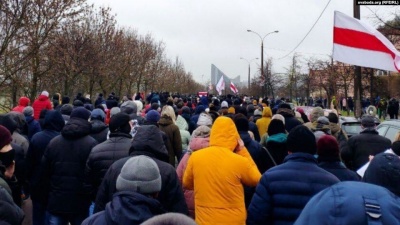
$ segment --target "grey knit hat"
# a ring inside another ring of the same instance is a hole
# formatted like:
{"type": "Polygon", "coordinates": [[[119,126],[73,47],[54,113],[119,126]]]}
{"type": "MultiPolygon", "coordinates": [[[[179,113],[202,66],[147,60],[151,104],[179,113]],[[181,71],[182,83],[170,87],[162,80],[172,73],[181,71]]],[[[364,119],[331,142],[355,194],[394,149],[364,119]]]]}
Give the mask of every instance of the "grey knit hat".
{"type": "Polygon", "coordinates": [[[33,107],[29,106],[26,106],[23,110],[23,114],[26,116],[33,116],[34,111],[33,107]]]}
{"type": "Polygon", "coordinates": [[[130,158],[124,165],[119,176],[118,177],[116,183],[116,189],[119,191],[132,191],[137,192],[143,194],[150,194],[158,192],[161,190],[161,178],[159,169],[157,165],[154,160],[149,157],[141,155],[130,158]]]}
{"type": "Polygon", "coordinates": [[[213,123],[212,117],[207,113],[202,112],[199,116],[197,123],[198,126],[201,126],[202,125],[211,127],[213,123]]]}

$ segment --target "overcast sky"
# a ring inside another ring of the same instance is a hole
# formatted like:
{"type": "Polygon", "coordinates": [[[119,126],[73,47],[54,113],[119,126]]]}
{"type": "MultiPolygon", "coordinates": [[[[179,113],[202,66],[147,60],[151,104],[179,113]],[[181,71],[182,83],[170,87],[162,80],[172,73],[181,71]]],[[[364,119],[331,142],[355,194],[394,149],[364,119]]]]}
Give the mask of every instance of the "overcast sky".
{"type": "MultiPolygon", "coordinates": [[[[258,33],[262,36],[276,30],[280,32],[266,37],[264,43],[264,59],[271,56],[273,60],[273,73],[284,73],[290,65],[293,54],[281,59],[297,45],[315,22],[329,0],[204,0],[88,0],[98,6],[110,6],[115,15],[119,26],[135,28],[142,35],[149,33],[157,40],[165,43],[167,57],[173,61],[177,55],[183,63],[186,70],[193,73],[195,80],[204,83],[210,80],[211,64],[215,65],[222,71],[231,78],[241,75],[241,81],[247,81],[248,63],[240,58],[252,59],[261,56],[261,40],[256,34],[245,31],[250,29],[258,33]]],[[[296,51],[303,66],[302,71],[306,72],[306,60],[310,58],[328,58],[332,51],[333,14],[336,9],[348,15],[353,16],[353,0],[331,0],[325,12],[309,35],[296,51]]],[[[371,10],[376,11],[381,16],[387,19],[393,18],[393,14],[399,7],[389,6],[368,6],[371,10]]],[[[367,21],[375,26],[377,22],[370,10],[366,6],[361,6],[361,19],[367,21]]],[[[251,75],[253,78],[261,60],[256,60],[251,63],[251,75]]]]}

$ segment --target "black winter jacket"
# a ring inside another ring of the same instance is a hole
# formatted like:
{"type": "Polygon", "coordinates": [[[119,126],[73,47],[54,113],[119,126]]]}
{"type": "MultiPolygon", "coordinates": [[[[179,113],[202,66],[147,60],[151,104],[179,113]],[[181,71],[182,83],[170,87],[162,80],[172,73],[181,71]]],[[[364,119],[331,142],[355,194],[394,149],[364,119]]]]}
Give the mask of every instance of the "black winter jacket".
{"type": "Polygon", "coordinates": [[[138,193],[134,192],[123,191],[121,192],[115,193],[111,202],[107,203],[105,210],[94,215],[86,219],[81,225],[138,225],[149,219],[154,216],[165,213],[163,209],[161,204],[156,200],[138,193]]]}
{"type": "Polygon", "coordinates": [[[369,161],[369,154],[374,156],[390,148],[391,148],[391,141],[387,138],[380,136],[378,132],[374,129],[367,128],[358,135],[353,136],[348,140],[348,144],[347,148],[341,149],[341,156],[343,160],[348,168],[353,170],[357,170],[369,161]]]}
{"type": "Polygon", "coordinates": [[[90,196],[88,188],[84,186],[84,172],[88,157],[92,149],[98,142],[90,136],[91,125],[88,121],[78,118],[71,118],[62,130],[60,135],[52,139],[48,145],[43,157],[42,161],[45,173],[44,177],[48,183],[44,188],[49,187],[48,194],[48,200],[47,209],[50,213],[63,215],[68,214],[87,213],[90,203],[90,196]]]}
{"type": "MultiPolygon", "coordinates": [[[[130,156],[145,155],[151,157],[157,164],[159,168],[162,181],[162,188],[159,194],[158,199],[165,209],[170,212],[176,212],[188,215],[188,210],[180,183],[174,167],[171,166],[168,162],[169,158],[168,153],[162,139],[161,133],[156,126],[151,125],[149,126],[141,126],[139,127],[132,144],[130,151],[130,156]]],[[[95,208],[95,213],[105,209],[105,205],[111,200],[113,195],[116,191],[116,181],[124,164],[131,157],[126,157],[115,162],[108,170],[100,186],[96,197],[95,208]]]]}
{"type": "Polygon", "coordinates": [[[122,158],[129,156],[129,150],[131,146],[132,140],[132,136],[128,134],[122,133],[111,133],[109,139],[93,148],[90,154],[86,165],[85,176],[85,181],[90,187],[94,201],[97,193],[97,190],[101,183],[107,171],[112,164],[116,161],[122,158]]]}
{"type": "Polygon", "coordinates": [[[65,124],[62,116],[59,112],[53,111],[48,111],[45,118],[44,125],[44,130],[34,135],[31,140],[27,154],[26,160],[27,168],[27,175],[30,183],[31,199],[38,202],[45,203],[46,197],[47,196],[43,196],[43,189],[40,183],[43,171],[41,163],[42,158],[46,148],[50,141],[55,137],[59,135],[61,131],[65,124]]]}

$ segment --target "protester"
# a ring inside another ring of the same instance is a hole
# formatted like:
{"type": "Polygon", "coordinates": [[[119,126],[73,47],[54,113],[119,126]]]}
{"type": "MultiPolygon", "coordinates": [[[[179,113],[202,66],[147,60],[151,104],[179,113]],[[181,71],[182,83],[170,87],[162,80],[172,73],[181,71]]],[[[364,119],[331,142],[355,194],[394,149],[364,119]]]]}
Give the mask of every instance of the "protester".
{"type": "Polygon", "coordinates": [[[30,106],[28,106],[24,108],[23,113],[25,117],[27,128],[27,132],[28,140],[30,141],[34,134],[35,134],[41,131],[41,128],[39,122],[34,119],[33,114],[33,108],[30,106]]]}
{"type": "Polygon", "coordinates": [[[175,123],[175,114],[174,109],[170,106],[166,105],[168,106],[164,106],[162,111],[160,120],[158,121],[159,127],[161,131],[165,132],[171,145],[169,146],[167,145],[169,157],[169,163],[173,166],[175,167],[177,163],[176,162],[180,160],[182,153],[182,146],[180,132],[178,127],[175,123]]]}
{"type": "Polygon", "coordinates": [[[272,116],[272,112],[270,108],[268,107],[264,107],[262,114],[262,118],[261,118],[256,121],[257,129],[258,127],[259,136],[262,137],[263,137],[263,135],[267,133],[269,124],[271,120],[272,116]]]}
{"type": "Polygon", "coordinates": [[[210,147],[195,152],[190,156],[183,180],[183,185],[185,189],[194,190],[195,194],[195,200],[196,222],[200,224],[244,224],[246,217],[243,184],[251,187],[256,185],[260,179],[260,174],[255,164],[247,150],[237,131],[234,123],[230,118],[224,117],[219,117],[212,126],[210,138],[210,147]]]}
{"type": "Polygon", "coordinates": [[[313,197],[307,204],[294,225],[335,225],[339,224],[344,225],[367,225],[376,224],[389,225],[398,224],[400,220],[400,199],[385,188],[380,187],[376,185],[359,182],[349,181],[336,184],[322,191],[313,197]]]}
{"type": "Polygon", "coordinates": [[[42,160],[44,173],[45,184],[42,191],[48,195],[48,201],[46,211],[46,224],[65,224],[69,222],[72,225],[79,225],[88,215],[88,211],[90,203],[90,192],[84,186],[84,171],[89,154],[94,146],[97,145],[97,141],[90,136],[91,125],[88,120],[90,116],[90,112],[83,107],[77,107],[72,111],[69,122],[63,128],[60,135],[56,137],[48,144],[42,160]]]}
{"type": "Polygon", "coordinates": [[[334,136],[328,135],[324,135],[319,139],[317,143],[318,165],[322,168],[336,176],[340,181],[360,181],[360,178],[357,173],[346,168],[342,162],[341,162],[339,146],[337,141],[334,136]]]}
{"type": "Polygon", "coordinates": [[[277,109],[277,114],[281,114],[285,119],[285,129],[289,132],[295,127],[302,124],[298,119],[296,119],[294,111],[291,109],[290,105],[286,104],[287,103],[282,103],[281,105],[280,103],[278,110],[277,109]]]}
{"type": "Polygon", "coordinates": [[[51,110],[46,114],[44,126],[42,131],[37,133],[32,137],[27,154],[26,160],[27,162],[27,174],[30,184],[30,196],[32,200],[33,207],[32,216],[32,225],[41,225],[45,224],[45,208],[47,197],[43,193],[43,187],[41,181],[41,177],[43,170],[41,166],[41,161],[45,150],[52,139],[60,134],[61,131],[65,124],[64,120],[60,112],[51,110]]]}
{"type": "Polygon", "coordinates": [[[136,120],[139,126],[144,124],[144,118],[140,116],[137,114],[138,110],[138,108],[135,102],[131,101],[127,101],[123,103],[122,103],[120,108],[121,110],[121,112],[123,112],[129,115],[131,119],[132,120],[136,120]]]}
{"type": "Polygon", "coordinates": [[[387,138],[380,136],[376,128],[374,117],[370,116],[366,116],[362,118],[361,123],[362,130],[359,135],[352,136],[348,141],[348,145],[347,148],[341,149],[341,156],[345,163],[348,168],[355,171],[357,170],[369,161],[369,156],[372,155],[373,156],[382,152],[383,152],[391,147],[391,141],[387,138]]]}
{"type": "Polygon", "coordinates": [[[131,146],[132,138],[130,134],[131,128],[131,124],[129,115],[125,113],[119,113],[111,117],[109,126],[110,132],[109,139],[95,146],[90,153],[87,161],[85,173],[86,178],[86,182],[91,188],[92,198],[93,202],[97,193],[98,188],[103,180],[104,176],[111,165],[116,161],[122,158],[129,156],[129,150],[131,146]]]}
{"type": "MultiPolygon", "coordinates": [[[[264,150],[268,153],[264,160],[266,161],[265,166],[259,171],[262,173],[275,166],[283,163],[285,158],[288,154],[287,149],[287,136],[284,123],[279,119],[272,119],[268,129],[268,136],[266,140],[264,145],[265,149],[264,150]]],[[[278,118],[279,114],[273,116],[278,118]]],[[[260,160],[262,159],[257,159],[260,160]]]]}
{"type": "Polygon", "coordinates": [[[20,97],[18,106],[14,107],[11,111],[13,111],[23,113],[23,109],[30,104],[30,99],[26,97],[20,97]]]}
{"type": "Polygon", "coordinates": [[[60,110],[61,113],[63,118],[64,118],[65,123],[67,123],[68,122],[70,118],[70,114],[72,113],[73,107],[73,106],[69,104],[66,104],[62,106],[60,110]]]}
{"type": "Polygon", "coordinates": [[[310,121],[304,124],[304,126],[308,127],[310,129],[315,128],[317,123],[318,118],[324,116],[324,110],[320,107],[314,107],[311,112],[309,118],[310,116],[310,121]]]}
{"type": "Polygon", "coordinates": [[[169,158],[167,150],[163,142],[160,130],[155,125],[145,125],[139,127],[136,134],[129,152],[130,156],[121,159],[112,164],[105,175],[97,193],[94,212],[98,212],[104,210],[107,203],[112,200],[113,193],[116,193],[116,184],[117,178],[125,162],[133,156],[143,155],[151,157],[157,164],[161,174],[162,186],[159,194],[157,198],[166,211],[182,213],[187,215],[188,211],[184,196],[174,167],[169,164],[169,158]]]}
{"type": "Polygon", "coordinates": [[[112,198],[111,202],[107,203],[105,210],[95,214],[83,221],[82,225],[138,225],[156,215],[165,213],[162,205],[155,199],[161,189],[162,183],[159,169],[156,163],[149,157],[141,155],[139,156],[131,157],[123,166],[116,182],[116,189],[117,191],[112,198]]]}
{"type": "Polygon", "coordinates": [[[46,91],[42,91],[38,98],[36,99],[32,105],[32,106],[34,110],[34,116],[35,120],[38,120],[39,118],[40,112],[44,109],[50,110],[53,108],[51,103],[49,99],[49,93],[46,91]]]}
{"type": "Polygon", "coordinates": [[[400,196],[400,178],[399,180],[400,174],[400,160],[398,155],[390,153],[381,153],[374,156],[369,165],[363,177],[364,182],[373,184],[381,186],[386,188],[398,196],[400,196]]]}
{"type": "MultiPolygon", "coordinates": [[[[194,131],[192,135],[192,137],[188,147],[188,151],[185,153],[180,162],[176,170],[179,179],[182,186],[183,186],[183,178],[187,165],[189,158],[192,154],[194,152],[205,148],[209,146],[210,136],[210,128],[207,126],[202,125],[202,126],[197,127],[194,131]]],[[[191,218],[195,218],[194,194],[193,190],[190,190],[183,188],[185,198],[189,211],[191,218]]]]}
{"type": "Polygon", "coordinates": [[[256,188],[256,192],[252,200],[248,210],[247,225],[257,224],[293,224],[311,197],[320,191],[340,181],[332,174],[318,167],[316,159],[314,158],[317,148],[314,134],[305,126],[299,125],[290,132],[287,138],[287,146],[289,154],[285,159],[283,164],[274,167],[265,172],[256,188]]]}

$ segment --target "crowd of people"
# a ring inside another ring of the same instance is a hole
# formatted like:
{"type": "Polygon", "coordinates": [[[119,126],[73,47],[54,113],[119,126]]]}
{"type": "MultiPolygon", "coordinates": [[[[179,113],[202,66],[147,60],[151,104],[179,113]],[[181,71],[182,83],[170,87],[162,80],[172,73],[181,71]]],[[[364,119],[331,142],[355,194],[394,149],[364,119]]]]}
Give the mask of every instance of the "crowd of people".
{"type": "Polygon", "coordinates": [[[321,107],[315,107],[308,116],[299,107],[296,111],[286,102],[254,99],[246,101],[234,96],[215,97],[209,96],[198,98],[156,93],[145,96],[140,93],[120,99],[113,93],[106,98],[100,93],[94,103],[80,93],[70,102],[70,98],[56,93],[50,100],[48,91],[43,91],[31,105],[29,98],[21,97],[18,105],[9,112],[0,115],[0,224],[23,225],[57,225],[134,224],[155,225],[159,224],[192,225],[222,224],[239,225],[250,224],[400,224],[400,139],[393,142],[377,133],[373,116],[364,116],[361,121],[362,132],[349,138],[346,132],[340,128],[338,115],[335,110],[327,114],[321,107]]]}

